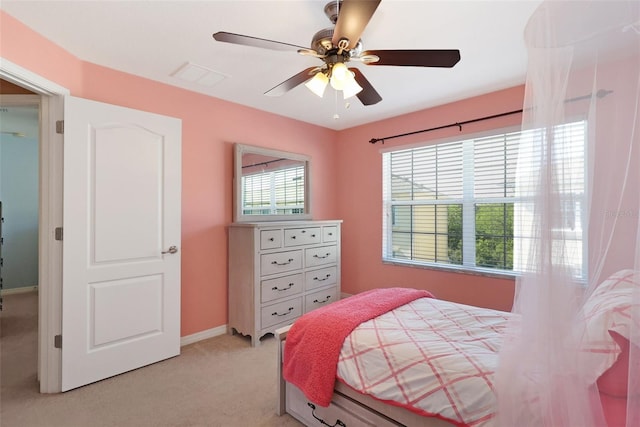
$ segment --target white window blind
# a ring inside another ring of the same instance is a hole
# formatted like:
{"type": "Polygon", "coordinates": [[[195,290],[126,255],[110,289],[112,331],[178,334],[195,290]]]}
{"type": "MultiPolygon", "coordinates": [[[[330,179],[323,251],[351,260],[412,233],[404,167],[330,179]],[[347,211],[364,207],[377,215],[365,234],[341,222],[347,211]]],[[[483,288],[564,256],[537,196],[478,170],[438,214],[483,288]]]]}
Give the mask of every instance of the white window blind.
{"type": "Polygon", "coordinates": [[[389,203],[389,233],[384,234],[390,238],[389,257],[404,260],[418,260],[430,262],[449,262],[448,243],[448,213],[451,206],[461,206],[464,191],[461,184],[463,176],[462,147],[461,142],[455,142],[390,153],[384,156],[387,190],[385,199],[389,203]]]}
{"type": "Polygon", "coordinates": [[[304,208],[304,166],[299,166],[268,171],[242,176],[242,210],[244,214],[251,215],[302,213],[304,208]]]}
{"type": "MultiPolygon", "coordinates": [[[[383,259],[392,262],[445,266],[445,267],[507,272],[522,271],[532,242],[531,216],[525,212],[531,207],[531,199],[516,193],[518,156],[526,164],[526,156],[534,156],[533,152],[519,153],[520,143],[525,140],[529,151],[541,133],[509,132],[485,137],[445,143],[383,153],[383,259]]],[[[571,174],[569,181],[561,191],[564,206],[562,228],[571,227],[575,250],[572,256],[578,270],[583,271],[581,218],[584,193],[584,156],[585,121],[563,125],[555,129],[554,136],[563,140],[561,145],[566,164],[566,172],[571,174]]]]}

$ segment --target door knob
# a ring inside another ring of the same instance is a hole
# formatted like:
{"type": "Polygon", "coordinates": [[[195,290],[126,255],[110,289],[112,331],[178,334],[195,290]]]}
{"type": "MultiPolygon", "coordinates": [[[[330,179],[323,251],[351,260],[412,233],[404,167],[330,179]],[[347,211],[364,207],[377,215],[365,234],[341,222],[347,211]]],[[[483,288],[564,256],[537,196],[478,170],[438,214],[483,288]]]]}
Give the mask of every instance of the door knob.
{"type": "Polygon", "coordinates": [[[176,246],[170,246],[168,250],[167,251],[163,251],[162,254],[174,254],[178,252],[178,250],[176,246]]]}

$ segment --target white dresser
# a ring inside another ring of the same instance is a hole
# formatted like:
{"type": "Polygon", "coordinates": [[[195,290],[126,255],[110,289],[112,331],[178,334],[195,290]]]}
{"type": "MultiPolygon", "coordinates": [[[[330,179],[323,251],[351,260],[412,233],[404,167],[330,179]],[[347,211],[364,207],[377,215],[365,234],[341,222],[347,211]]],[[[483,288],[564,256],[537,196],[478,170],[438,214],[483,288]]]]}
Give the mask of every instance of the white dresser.
{"type": "Polygon", "coordinates": [[[229,333],[238,333],[251,336],[252,346],[259,345],[261,337],[291,323],[302,314],[339,299],[340,295],[340,220],[326,221],[297,221],[234,223],[229,228],[229,300],[228,327],[229,333]]]}

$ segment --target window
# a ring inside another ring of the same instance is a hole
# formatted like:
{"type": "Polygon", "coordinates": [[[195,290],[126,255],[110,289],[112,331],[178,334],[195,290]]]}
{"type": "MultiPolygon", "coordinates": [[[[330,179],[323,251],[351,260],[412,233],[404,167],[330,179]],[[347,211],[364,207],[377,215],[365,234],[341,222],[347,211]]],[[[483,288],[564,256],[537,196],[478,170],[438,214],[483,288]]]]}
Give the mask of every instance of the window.
{"type": "MultiPolygon", "coordinates": [[[[383,152],[383,261],[492,272],[513,273],[522,272],[533,241],[530,226],[533,218],[532,197],[520,191],[516,194],[516,167],[520,148],[529,150],[520,156],[534,155],[529,151],[546,137],[542,131],[504,133],[490,136],[393,151],[383,152]]],[[[562,187],[560,197],[562,218],[557,225],[557,230],[568,245],[567,252],[578,277],[584,274],[582,223],[584,190],[585,144],[585,121],[580,121],[556,127],[553,137],[562,139],[562,152],[557,155],[571,174],[570,184],[562,187]]]]}
{"type": "Polygon", "coordinates": [[[297,166],[268,171],[242,176],[242,210],[244,215],[262,215],[304,213],[304,165],[297,166]]]}

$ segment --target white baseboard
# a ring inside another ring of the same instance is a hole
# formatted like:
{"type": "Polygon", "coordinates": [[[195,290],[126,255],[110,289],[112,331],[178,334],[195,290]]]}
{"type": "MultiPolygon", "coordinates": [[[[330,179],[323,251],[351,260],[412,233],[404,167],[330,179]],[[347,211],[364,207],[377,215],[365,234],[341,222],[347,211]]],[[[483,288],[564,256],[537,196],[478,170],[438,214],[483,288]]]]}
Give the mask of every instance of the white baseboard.
{"type": "Polygon", "coordinates": [[[218,327],[213,328],[192,334],[187,336],[181,337],[180,341],[180,345],[184,346],[206,339],[212,338],[227,333],[227,325],[223,325],[218,327]]]}
{"type": "Polygon", "coordinates": [[[33,292],[38,290],[38,286],[29,286],[25,287],[13,288],[3,289],[0,291],[0,295],[4,296],[14,294],[19,294],[24,293],[33,292]]]}

